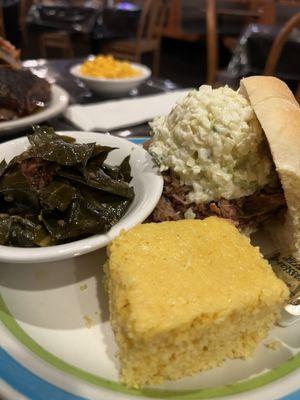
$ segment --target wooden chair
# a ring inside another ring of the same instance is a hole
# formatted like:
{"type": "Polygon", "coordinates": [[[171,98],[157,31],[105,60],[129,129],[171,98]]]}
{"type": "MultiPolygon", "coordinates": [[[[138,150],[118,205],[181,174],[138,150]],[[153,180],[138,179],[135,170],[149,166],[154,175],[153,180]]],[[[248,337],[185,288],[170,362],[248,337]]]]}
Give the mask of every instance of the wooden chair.
{"type": "Polygon", "coordinates": [[[73,58],[74,54],[69,33],[64,31],[58,31],[54,32],[49,32],[45,33],[40,36],[40,53],[43,58],[49,58],[49,49],[56,50],[60,53],[63,58],[73,58]]]}
{"type": "Polygon", "coordinates": [[[5,37],[5,33],[4,22],[3,15],[2,6],[0,6],[0,37],[1,35],[4,39],[5,37]]]}
{"type": "Polygon", "coordinates": [[[35,0],[19,0],[19,26],[22,36],[22,42],[23,46],[27,46],[28,44],[28,37],[26,19],[27,14],[30,8],[34,1],[35,0]]]}
{"type": "Polygon", "coordinates": [[[216,0],[206,0],[206,30],[207,64],[207,84],[213,85],[215,81],[218,63],[218,46],[217,27],[216,4],[216,0]]]}
{"type": "MultiPolygon", "coordinates": [[[[222,7],[218,9],[216,0],[206,0],[206,32],[207,54],[207,83],[211,85],[215,84],[218,65],[218,36],[217,21],[218,15],[231,16],[242,18],[245,24],[252,22],[256,22],[260,23],[269,24],[273,23],[275,16],[275,6],[273,0],[258,1],[232,0],[222,1],[222,7]],[[230,5],[230,8],[226,8],[225,5],[230,5]]],[[[224,40],[233,45],[229,37],[224,40]]]]}
{"type": "Polygon", "coordinates": [[[162,36],[165,37],[191,42],[196,42],[201,38],[201,34],[197,32],[186,32],[182,27],[182,11],[184,0],[170,0],[169,11],[167,20],[166,25],[163,29],[162,36]]]}
{"type": "Polygon", "coordinates": [[[116,41],[106,46],[103,52],[110,53],[119,58],[125,58],[140,63],[142,54],[150,52],[153,53],[153,75],[157,76],[159,70],[160,58],[161,37],[167,11],[167,4],[162,0],[145,0],[142,9],[138,24],[136,36],[134,39],[122,40],[116,41]]]}
{"type": "Polygon", "coordinates": [[[221,7],[217,7],[217,14],[227,16],[233,16],[243,18],[245,23],[250,23],[254,21],[258,23],[265,24],[273,24],[275,17],[275,2],[272,0],[223,0],[219,3],[222,3],[221,7]]]}
{"type": "Polygon", "coordinates": [[[292,7],[299,7],[300,5],[300,0],[277,0],[278,5],[282,5],[292,7]]]}
{"type": "MultiPolygon", "coordinates": [[[[294,28],[300,27],[300,12],[295,15],[282,27],[273,43],[266,62],[263,74],[266,75],[274,75],[276,68],[278,62],[284,46],[287,40],[289,35],[294,28]]],[[[300,82],[299,80],[296,91],[295,96],[300,104],[300,82]]]]}

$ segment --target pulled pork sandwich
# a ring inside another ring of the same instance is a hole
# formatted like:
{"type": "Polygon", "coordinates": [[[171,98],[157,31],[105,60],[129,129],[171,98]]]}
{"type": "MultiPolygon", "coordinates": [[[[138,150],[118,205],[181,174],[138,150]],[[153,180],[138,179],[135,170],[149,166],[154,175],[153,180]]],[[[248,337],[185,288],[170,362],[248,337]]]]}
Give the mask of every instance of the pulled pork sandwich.
{"type": "Polygon", "coordinates": [[[156,222],[189,218],[201,219],[211,215],[215,215],[232,220],[239,229],[248,234],[254,231],[263,222],[268,226],[280,249],[300,257],[300,108],[292,93],[285,83],[274,77],[255,76],[243,79],[237,92],[227,87],[213,89],[209,86],[202,86],[197,90],[193,90],[173,108],[169,115],[157,118],[151,123],[152,139],[147,148],[159,166],[165,181],[162,197],[149,219],[156,222]]]}

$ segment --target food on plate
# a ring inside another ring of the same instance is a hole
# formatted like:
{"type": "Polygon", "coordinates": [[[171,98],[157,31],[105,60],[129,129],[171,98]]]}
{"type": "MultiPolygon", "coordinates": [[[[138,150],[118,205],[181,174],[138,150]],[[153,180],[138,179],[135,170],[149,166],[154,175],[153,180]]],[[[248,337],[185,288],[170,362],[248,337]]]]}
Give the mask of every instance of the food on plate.
{"type": "Polygon", "coordinates": [[[35,127],[33,134],[28,135],[30,146],[27,150],[16,156],[8,163],[4,160],[0,163],[0,245],[27,247],[47,246],[69,242],[100,233],[106,232],[121,219],[134,199],[134,190],[129,184],[131,177],[131,169],[128,156],[118,165],[113,166],[104,162],[108,155],[115,148],[94,143],[76,143],[74,138],[58,135],[49,127],[35,127]]]}
{"type": "Polygon", "coordinates": [[[117,79],[136,77],[141,76],[141,72],[136,67],[131,66],[129,62],[125,61],[116,60],[113,56],[109,55],[100,55],[90,60],[86,60],[82,65],[80,69],[81,74],[88,77],[100,78],[117,79]]]}
{"type": "Polygon", "coordinates": [[[260,125],[252,108],[245,97],[226,86],[215,89],[205,85],[196,90],[192,90],[184,99],[175,106],[167,117],[156,118],[151,125],[154,134],[150,149],[151,153],[155,156],[159,163],[161,171],[171,170],[175,172],[184,183],[191,187],[186,198],[192,202],[204,203],[222,198],[239,198],[249,195],[270,183],[272,177],[270,173],[272,165],[271,158],[266,150],[267,144],[260,125]]]}
{"type": "Polygon", "coordinates": [[[6,66],[0,67],[0,122],[14,119],[31,114],[36,111],[44,107],[50,101],[51,95],[51,85],[44,79],[40,78],[32,73],[31,71],[22,69],[17,70],[6,66]]]}
{"type": "Polygon", "coordinates": [[[249,239],[240,233],[232,223],[218,217],[210,217],[203,220],[186,220],[144,224],[139,225],[126,232],[122,232],[110,245],[108,251],[109,258],[105,266],[106,284],[109,294],[110,319],[118,346],[121,365],[121,381],[129,386],[137,387],[161,382],[166,379],[177,379],[204,370],[219,366],[228,358],[244,358],[251,355],[259,342],[265,337],[277,318],[288,297],[288,290],[285,284],[277,278],[269,265],[260,254],[258,249],[250,245],[249,239]]]}
{"type": "Polygon", "coordinates": [[[49,83],[44,79],[40,78],[33,74],[28,70],[23,70],[20,60],[20,51],[18,50],[9,42],[0,37],[0,122],[8,121],[16,119],[20,117],[28,115],[42,108],[50,101],[51,95],[51,88],[49,83]]]}
{"type": "Polygon", "coordinates": [[[260,223],[277,220],[280,227],[284,224],[284,235],[278,235],[280,248],[300,258],[300,222],[297,216],[300,212],[298,197],[300,190],[300,167],[299,162],[300,140],[299,130],[300,124],[300,107],[285,83],[274,77],[256,76],[242,79],[238,93],[227,87],[213,89],[209,86],[203,86],[198,90],[193,90],[182,100],[177,103],[168,116],[156,118],[151,124],[153,137],[148,145],[149,149],[164,175],[165,182],[163,195],[151,217],[152,221],[176,220],[184,218],[203,218],[214,214],[232,220],[242,231],[250,233],[256,229],[260,223]]]}

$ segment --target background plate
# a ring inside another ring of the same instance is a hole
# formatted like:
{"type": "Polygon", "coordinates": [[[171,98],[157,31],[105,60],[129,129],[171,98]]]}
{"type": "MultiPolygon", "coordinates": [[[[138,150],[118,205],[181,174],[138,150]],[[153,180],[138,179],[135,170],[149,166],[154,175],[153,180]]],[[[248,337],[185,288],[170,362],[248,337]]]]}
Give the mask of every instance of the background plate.
{"type": "Polygon", "coordinates": [[[35,124],[51,118],[59,114],[65,110],[68,104],[69,100],[69,96],[67,92],[62,88],[55,84],[51,84],[51,93],[52,95],[51,100],[47,107],[33,114],[14,120],[0,123],[0,136],[6,135],[9,133],[13,133],[35,124]]]}

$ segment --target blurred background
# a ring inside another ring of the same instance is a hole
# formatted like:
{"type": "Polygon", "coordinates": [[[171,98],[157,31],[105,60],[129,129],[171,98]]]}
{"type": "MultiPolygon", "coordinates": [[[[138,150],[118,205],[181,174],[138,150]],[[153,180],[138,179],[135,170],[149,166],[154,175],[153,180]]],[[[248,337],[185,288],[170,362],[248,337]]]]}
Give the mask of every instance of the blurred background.
{"type": "Polygon", "coordinates": [[[264,73],[272,45],[279,34],[284,44],[277,42],[278,50],[284,47],[276,60],[271,60],[272,68],[266,72],[276,74],[288,81],[293,86],[300,73],[300,44],[299,25],[300,1],[288,0],[229,0],[225,1],[203,0],[168,0],[162,1],[152,0],[124,1],[102,0],[2,0],[2,8],[0,16],[0,34],[21,49],[21,59],[29,59],[46,58],[51,59],[81,57],[102,52],[108,52],[119,57],[139,61],[152,67],[154,74],[174,81],[184,86],[197,86],[206,82],[213,84],[224,81],[234,86],[241,76],[264,73]],[[287,35],[285,31],[294,18],[293,28],[287,35]]]}

